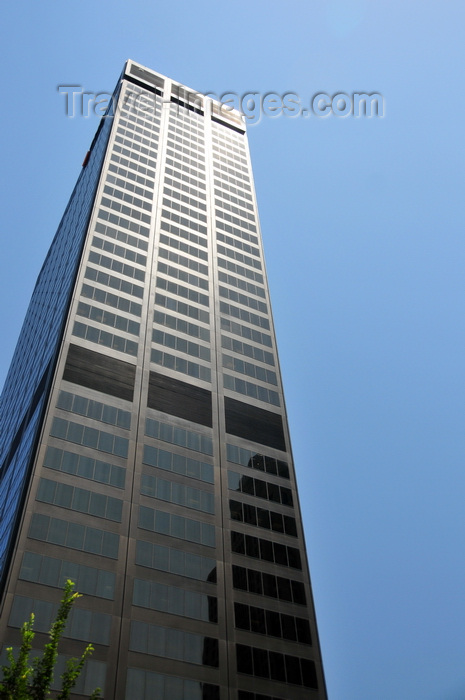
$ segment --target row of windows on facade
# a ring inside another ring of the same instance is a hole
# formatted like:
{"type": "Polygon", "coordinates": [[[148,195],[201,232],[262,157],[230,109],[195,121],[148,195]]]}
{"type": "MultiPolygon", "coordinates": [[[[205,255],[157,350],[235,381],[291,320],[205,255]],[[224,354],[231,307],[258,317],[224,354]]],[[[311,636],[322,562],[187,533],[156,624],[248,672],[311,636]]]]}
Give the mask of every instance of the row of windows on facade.
{"type": "MultiPolygon", "coordinates": [[[[45,478],[41,478],[36,498],[39,501],[113,521],[121,523],[123,500],[45,478]]],[[[141,475],[141,494],[205,513],[214,514],[214,494],[206,491],[146,474],[141,475]]],[[[141,506],[139,524],[142,528],[214,547],[215,542],[214,526],[178,516],[171,515],[141,506]]],[[[255,526],[297,537],[295,518],[231,500],[230,505],[231,518],[255,526]]],[[[299,567],[295,552],[291,548],[261,539],[255,542],[257,538],[247,539],[241,544],[239,532],[233,534],[233,551],[268,560],[287,566],[299,567]]]]}
{"type": "MultiPolygon", "coordinates": [[[[73,335],[132,356],[137,356],[138,347],[137,343],[120,336],[108,332],[76,321],[73,327],[73,335]]],[[[159,350],[153,349],[151,353],[151,361],[156,364],[207,382],[211,382],[211,370],[207,367],[159,350]]],[[[223,377],[224,387],[244,395],[275,405],[280,406],[279,394],[264,387],[225,374],[223,377]]],[[[210,361],[210,354],[209,349],[181,338],[154,330],[154,338],[163,338],[163,344],[169,347],[175,344],[177,350],[210,361]]],[[[254,375],[271,374],[263,369],[235,359],[234,364],[245,368],[247,374],[253,367],[254,375]]],[[[256,377],[261,380],[261,376],[256,377]]]]}
{"type": "MultiPolygon", "coordinates": [[[[24,552],[19,579],[57,588],[62,588],[66,580],[72,579],[81,593],[111,600],[115,599],[116,576],[113,572],[32,552],[24,552]]],[[[197,620],[218,623],[218,599],[214,596],[153,581],[135,578],[134,581],[132,602],[135,606],[197,620]]],[[[235,624],[237,628],[255,633],[308,645],[312,643],[309,620],[303,618],[241,603],[234,602],[235,624]]]]}
{"type": "MultiPolygon", "coordinates": [[[[219,668],[219,646],[217,638],[152,624],[132,619],[130,630],[129,650],[149,655],[215,668],[219,668]]],[[[313,662],[308,659],[240,644],[236,644],[237,672],[311,688],[317,688],[316,670],[313,662]]],[[[112,616],[107,614],[89,611],[81,608],[74,608],[71,612],[64,634],[74,639],[105,645],[110,643],[112,616]]],[[[9,627],[19,627],[23,624],[24,616],[29,617],[33,610],[35,617],[35,629],[40,632],[47,632],[57,612],[57,605],[46,601],[15,595],[9,618],[9,627]]]]}
{"type": "MultiPolygon", "coordinates": [[[[67,391],[61,391],[57,400],[57,408],[121,428],[129,431],[131,424],[131,412],[67,391]]],[[[147,445],[144,448],[144,463],[156,467],[208,482],[213,484],[213,465],[147,445]]],[[[197,451],[212,455],[212,443],[211,438],[154,419],[146,418],[145,435],[197,451]]],[[[227,458],[230,462],[283,478],[289,479],[289,467],[285,461],[227,443],[227,458]]],[[[103,473],[110,475],[110,464],[89,458],[49,447],[46,454],[46,465],[52,468],[79,474],[93,474],[97,467],[103,473]],[[66,465],[62,465],[64,455],[66,459],[66,465]]],[[[265,482],[230,471],[228,476],[230,489],[236,490],[287,505],[292,505],[292,493],[283,487],[274,488],[270,483],[267,487],[265,482]]],[[[115,476],[111,478],[121,486],[121,477],[115,476]]],[[[118,474],[125,470],[117,466],[118,474]]]]}

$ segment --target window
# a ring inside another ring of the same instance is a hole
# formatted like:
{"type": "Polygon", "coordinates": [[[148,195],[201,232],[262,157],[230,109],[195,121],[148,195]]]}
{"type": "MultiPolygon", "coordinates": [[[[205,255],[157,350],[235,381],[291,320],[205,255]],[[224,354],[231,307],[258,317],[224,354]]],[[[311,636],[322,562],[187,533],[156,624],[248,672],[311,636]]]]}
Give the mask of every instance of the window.
{"type": "Polygon", "coordinates": [[[283,654],[240,644],[236,644],[236,650],[237,672],[296,685],[302,685],[309,688],[318,689],[315,663],[311,660],[283,654]]]}
{"type": "Polygon", "coordinates": [[[65,520],[54,518],[41,514],[35,513],[32,517],[28,534],[30,538],[87,552],[114,559],[118,559],[119,535],[95,528],[88,527],[75,523],[71,523],[65,520]]]}
{"type": "Polygon", "coordinates": [[[129,649],[133,651],[184,661],[199,665],[218,667],[218,643],[217,639],[170,628],[166,628],[133,620],[131,626],[129,649]]]}
{"type": "Polygon", "coordinates": [[[154,569],[168,572],[189,578],[212,583],[216,583],[216,561],[211,558],[189,553],[182,550],[166,547],[142,540],[138,540],[136,544],[136,564],[146,567],[154,569]]]}
{"type": "Polygon", "coordinates": [[[286,639],[304,644],[311,645],[311,637],[309,621],[305,619],[292,616],[269,610],[264,610],[260,608],[235,602],[234,606],[235,612],[235,623],[237,628],[260,634],[286,639]]]}
{"type": "Polygon", "coordinates": [[[217,598],[213,596],[208,596],[204,594],[151,581],[136,579],[134,580],[133,605],[159,611],[214,623],[218,622],[217,598]]]}

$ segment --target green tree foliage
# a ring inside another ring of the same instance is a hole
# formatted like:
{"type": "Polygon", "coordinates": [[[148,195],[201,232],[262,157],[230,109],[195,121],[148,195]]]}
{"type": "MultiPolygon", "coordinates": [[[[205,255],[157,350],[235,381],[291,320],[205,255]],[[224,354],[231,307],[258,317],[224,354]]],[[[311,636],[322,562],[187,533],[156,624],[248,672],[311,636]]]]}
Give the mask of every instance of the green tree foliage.
{"type": "MultiPolygon", "coordinates": [[[[49,633],[49,642],[45,646],[42,656],[30,661],[30,653],[34,636],[34,615],[32,614],[30,620],[24,623],[21,630],[22,641],[17,659],[15,660],[12,647],[7,649],[8,664],[2,667],[3,678],[0,684],[0,700],[49,700],[53,697],[57,700],[68,700],[86,661],[93,651],[92,644],[88,645],[79,659],[71,659],[67,661],[66,670],[61,676],[62,682],[61,689],[58,693],[50,694],[51,687],[58,655],[58,645],[64,631],[69,614],[76,599],[82,596],[74,590],[74,583],[68,579],[65,585],[63,595],[56,618],[49,633]]],[[[100,697],[100,689],[96,689],[90,696],[90,700],[95,700],[100,697]]]]}

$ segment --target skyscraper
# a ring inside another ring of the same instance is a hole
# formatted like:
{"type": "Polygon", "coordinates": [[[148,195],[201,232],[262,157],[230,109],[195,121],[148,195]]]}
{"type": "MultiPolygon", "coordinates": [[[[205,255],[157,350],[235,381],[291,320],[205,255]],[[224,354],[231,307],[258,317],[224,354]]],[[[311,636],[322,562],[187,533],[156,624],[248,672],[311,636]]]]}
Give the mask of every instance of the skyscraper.
{"type": "Polygon", "coordinates": [[[39,644],[54,618],[63,582],[70,577],[84,595],[75,606],[66,632],[60,664],[91,641],[96,649],[82,676],[76,698],[101,685],[105,698],[136,700],[321,700],[326,695],[263,256],[245,126],[239,114],[129,60],[84,162],[83,168],[37,281],[1,398],[0,488],[1,644],[18,645],[20,626],[33,610],[39,644]]]}

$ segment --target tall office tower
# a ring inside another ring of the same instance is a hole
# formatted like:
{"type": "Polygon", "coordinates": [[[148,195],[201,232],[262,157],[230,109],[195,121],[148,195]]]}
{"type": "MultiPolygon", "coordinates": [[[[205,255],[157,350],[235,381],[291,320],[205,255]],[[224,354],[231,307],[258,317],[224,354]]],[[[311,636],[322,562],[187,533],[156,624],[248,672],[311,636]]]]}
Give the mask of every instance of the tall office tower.
{"type": "Polygon", "coordinates": [[[300,700],[327,698],[325,688],[270,305],[245,127],[239,114],[129,60],[83,164],[82,171],[37,281],[1,399],[0,548],[2,606],[0,636],[3,646],[18,646],[20,626],[33,610],[39,649],[56,612],[64,580],[72,579],[83,596],[76,604],[67,627],[60,664],[90,641],[96,647],[76,689],[76,699],[100,685],[106,698],[134,700],[300,700]]]}

